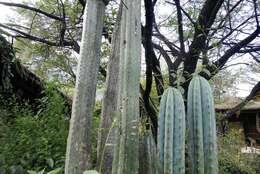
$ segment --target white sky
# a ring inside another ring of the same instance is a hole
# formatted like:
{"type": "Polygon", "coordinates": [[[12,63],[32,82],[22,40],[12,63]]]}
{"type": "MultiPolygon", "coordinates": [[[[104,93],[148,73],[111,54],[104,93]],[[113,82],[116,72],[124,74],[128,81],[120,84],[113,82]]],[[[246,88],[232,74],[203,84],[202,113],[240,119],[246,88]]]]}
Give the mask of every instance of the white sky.
{"type": "MultiPolygon", "coordinates": [[[[10,8],[6,6],[0,5],[0,13],[1,11],[0,16],[0,21],[6,21],[7,17],[11,15],[13,13],[11,9],[10,8]]],[[[17,0],[15,1],[9,0],[5,2],[16,2],[20,0],[17,0]]]]}
{"type": "MultiPolygon", "coordinates": [[[[12,18],[16,15],[15,14],[12,9],[6,6],[0,5],[0,20],[1,22],[8,21],[6,20],[12,18]]],[[[236,94],[240,97],[244,97],[248,95],[253,85],[250,85],[246,83],[240,83],[238,86],[238,94],[236,94]]],[[[32,2],[37,0],[4,0],[7,2],[12,2],[19,3],[28,1],[32,2]]],[[[172,10],[169,8],[164,8],[166,9],[162,10],[165,14],[170,14],[172,10]]],[[[260,74],[255,74],[257,75],[252,75],[257,81],[257,79],[260,80],[260,74]]],[[[238,67],[237,67],[238,69],[240,68],[238,67]]]]}

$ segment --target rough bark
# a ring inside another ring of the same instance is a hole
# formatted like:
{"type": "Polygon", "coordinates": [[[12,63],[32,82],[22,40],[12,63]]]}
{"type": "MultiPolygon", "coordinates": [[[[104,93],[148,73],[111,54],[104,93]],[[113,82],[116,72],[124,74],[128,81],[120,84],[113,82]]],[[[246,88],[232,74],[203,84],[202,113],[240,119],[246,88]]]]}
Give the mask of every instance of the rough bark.
{"type": "Polygon", "coordinates": [[[140,115],[139,112],[139,90],[140,70],[141,48],[141,30],[140,26],[141,6],[141,0],[128,0],[123,2],[125,3],[122,9],[122,16],[120,28],[120,67],[119,88],[118,111],[118,121],[119,125],[117,131],[118,136],[117,143],[115,147],[112,174],[137,174],[139,165],[139,120],[140,115]]]}
{"type": "Polygon", "coordinates": [[[117,102],[118,94],[119,65],[120,47],[120,22],[122,14],[122,5],[121,3],[117,18],[117,22],[115,26],[112,43],[112,53],[109,60],[108,71],[106,81],[106,89],[102,103],[102,108],[101,119],[100,130],[98,140],[98,144],[97,153],[98,163],[97,167],[98,167],[100,173],[104,174],[108,174],[112,171],[113,153],[113,146],[110,145],[115,143],[115,132],[112,124],[115,117],[116,111],[117,102]]]}
{"type": "Polygon", "coordinates": [[[100,50],[104,16],[105,6],[104,2],[101,0],[88,0],[87,4],[85,8],[83,27],[83,34],[81,44],[80,60],[79,60],[76,84],[76,89],[75,91],[72,109],[72,114],[70,122],[70,127],[68,139],[67,143],[67,147],[65,167],[65,174],[82,174],[86,170],[92,167],[91,154],[91,139],[92,123],[93,111],[95,102],[95,98],[97,78],[98,71],[100,60],[100,50]]]}

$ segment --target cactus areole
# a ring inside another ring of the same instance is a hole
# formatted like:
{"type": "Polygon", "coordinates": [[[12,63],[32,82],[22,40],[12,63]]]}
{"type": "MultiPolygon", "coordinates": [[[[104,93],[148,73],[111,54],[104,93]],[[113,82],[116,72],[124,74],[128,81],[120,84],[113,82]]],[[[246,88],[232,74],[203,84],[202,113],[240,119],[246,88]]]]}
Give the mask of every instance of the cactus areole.
{"type": "Polygon", "coordinates": [[[195,75],[191,81],[188,91],[187,117],[188,139],[188,144],[189,166],[188,171],[192,174],[218,174],[217,146],[215,113],[213,98],[211,88],[207,80],[202,77],[195,75]]]}
{"type": "Polygon", "coordinates": [[[160,105],[159,122],[158,141],[159,161],[160,165],[159,166],[158,173],[163,174],[185,174],[185,109],[183,99],[181,93],[176,88],[169,87],[164,93],[161,99],[160,105]]]}

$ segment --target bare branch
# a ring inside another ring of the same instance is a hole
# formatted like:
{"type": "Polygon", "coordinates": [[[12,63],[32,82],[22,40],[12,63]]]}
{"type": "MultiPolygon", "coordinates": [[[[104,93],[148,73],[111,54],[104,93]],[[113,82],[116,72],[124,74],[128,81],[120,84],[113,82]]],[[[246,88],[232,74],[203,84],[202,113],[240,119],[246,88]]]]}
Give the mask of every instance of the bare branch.
{"type": "Polygon", "coordinates": [[[65,40],[64,41],[62,46],[60,43],[61,42],[57,42],[46,40],[46,39],[35,36],[32,35],[19,30],[0,23],[0,27],[7,29],[11,31],[13,31],[19,34],[15,37],[19,37],[35,41],[39,42],[52,46],[56,46],[58,47],[63,46],[67,46],[72,47],[75,51],[79,53],[79,46],[74,42],[69,41],[65,40]]]}
{"type": "Polygon", "coordinates": [[[247,49],[239,50],[238,53],[249,53],[253,52],[260,51],[260,47],[256,47],[254,48],[247,49]]]}
{"type": "MultiPolygon", "coordinates": [[[[247,37],[243,40],[238,43],[225,52],[225,54],[215,62],[214,63],[215,66],[219,69],[223,67],[230,57],[236,53],[237,53],[241,50],[240,49],[244,47],[257,37],[260,33],[260,25],[251,35],[247,37]]],[[[212,73],[214,74],[217,72],[212,73]]]]}
{"type": "Polygon", "coordinates": [[[23,8],[29,10],[34,11],[40,14],[42,14],[52,19],[59,20],[59,21],[63,21],[63,19],[57,16],[41,10],[37,8],[22,4],[17,3],[1,2],[0,0],[0,4],[2,5],[16,7],[23,8]]]}
{"type": "Polygon", "coordinates": [[[258,63],[260,63],[260,58],[259,58],[255,56],[251,53],[249,53],[254,60],[258,63]]]}
{"type": "Polygon", "coordinates": [[[222,120],[227,119],[231,117],[237,112],[240,110],[251,100],[260,92],[260,80],[252,89],[250,93],[241,103],[237,105],[233,108],[227,111],[224,115],[222,119],[222,120]]]}
{"type": "Polygon", "coordinates": [[[256,0],[253,0],[254,4],[254,9],[256,22],[257,26],[259,26],[259,22],[257,10],[257,5],[256,0]]]}
{"type": "MultiPolygon", "coordinates": [[[[185,16],[189,19],[191,23],[195,26],[196,23],[186,11],[180,6],[179,7],[185,16]]],[[[172,5],[176,5],[177,4],[167,1],[164,2],[168,3],[172,5]]]]}
{"type": "Polygon", "coordinates": [[[171,54],[174,56],[176,56],[180,55],[180,53],[178,49],[176,47],[178,46],[176,46],[171,42],[161,33],[156,25],[155,23],[155,29],[157,32],[156,34],[152,34],[160,40],[163,41],[166,46],[171,50],[171,54]]]}
{"type": "Polygon", "coordinates": [[[143,26],[143,45],[145,49],[146,70],[146,79],[147,77],[144,99],[148,100],[151,91],[152,83],[152,72],[154,72],[154,77],[155,79],[157,92],[158,96],[161,96],[163,92],[163,80],[160,67],[160,63],[157,59],[157,58],[153,49],[152,39],[152,35],[154,19],[154,8],[153,1],[151,0],[144,0],[145,4],[146,24],[144,28],[143,26]]]}
{"type": "Polygon", "coordinates": [[[176,5],[177,11],[178,26],[179,38],[181,52],[182,54],[185,53],[185,48],[183,34],[183,23],[181,10],[180,1],[178,0],[174,0],[176,5]]]}
{"type": "MultiPolygon", "coordinates": [[[[204,4],[196,23],[195,30],[194,38],[192,44],[191,44],[189,52],[184,62],[184,77],[188,79],[191,74],[195,71],[198,59],[199,59],[199,55],[205,47],[206,45],[206,40],[211,27],[215,21],[216,15],[224,1],[225,0],[207,0],[204,4]]],[[[189,81],[185,84],[185,89],[188,88],[189,81]]]]}

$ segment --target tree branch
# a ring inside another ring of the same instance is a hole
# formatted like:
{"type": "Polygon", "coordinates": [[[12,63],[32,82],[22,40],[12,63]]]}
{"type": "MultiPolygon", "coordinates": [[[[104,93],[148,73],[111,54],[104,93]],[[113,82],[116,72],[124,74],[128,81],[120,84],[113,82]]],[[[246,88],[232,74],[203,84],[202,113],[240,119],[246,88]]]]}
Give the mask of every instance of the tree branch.
{"type": "Polygon", "coordinates": [[[250,93],[242,102],[226,112],[223,117],[222,120],[227,119],[231,117],[237,112],[239,111],[251,100],[260,92],[260,80],[252,89],[250,93]]]}
{"type": "Polygon", "coordinates": [[[189,81],[191,74],[195,71],[199,57],[200,53],[205,49],[206,44],[206,40],[208,36],[210,29],[214,22],[217,14],[224,1],[225,0],[206,0],[201,10],[195,26],[195,31],[192,44],[190,46],[189,52],[186,56],[184,62],[184,67],[183,74],[186,80],[183,86],[186,92],[188,89],[189,81]]]}
{"type": "Polygon", "coordinates": [[[2,5],[16,7],[22,8],[37,12],[37,13],[42,14],[52,19],[58,20],[59,21],[63,21],[63,18],[61,18],[57,16],[41,10],[37,8],[22,4],[17,3],[1,2],[0,0],[0,4],[2,5]]]}
{"type": "Polygon", "coordinates": [[[223,2],[223,0],[207,0],[204,4],[202,9],[199,15],[198,19],[196,23],[195,32],[193,41],[190,47],[190,50],[187,57],[184,62],[184,75],[186,76],[187,80],[191,74],[195,71],[198,59],[199,59],[199,55],[205,47],[207,37],[210,29],[216,17],[216,15],[220,8],[223,2]]]}
{"type": "Polygon", "coordinates": [[[217,67],[217,70],[213,68],[213,69],[209,67],[210,72],[211,70],[212,75],[215,75],[218,71],[218,69],[221,69],[229,59],[230,57],[236,53],[238,53],[240,50],[242,48],[248,44],[256,38],[260,33],[260,25],[251,35],[247,37],[243,40],[238,43],[225,52],[225,54],[220,58],[216,61],[214,62],[214,66],[217,67]]]}
{"type": "Polygon", "coordinates": [[[180,1],[178,0],[174,0],[175,2],[176,7],[177,11],[178,27],[179,38],[181,53],[184,54],[185,52],[185,48],[183,34],[183,23],[181,10],[180,1]]]}
{"type": "MultiPolygon", "coordinates": [[[[14,28],[8,26],[0,23],[0,27],[13,31],[19,34],[21,34],[15,37],[20,37],[35,41],[39,42],[52,46],[63,46],[59,44],[61,43],[59,42],[55,42],[47,40],[46,39],[37,37],[24,32],[14,28]]],[[[68,41],[65,40],[64,42],[64,46],[73,46],[74,48],[75,44],[75,43],[68,41]]],[[[75,51],[78,52],[78,51],[79,50],[75,51]]]]}
{"type": "Polygon", "coordinates": [[[154,77],[155,79],[157,92],[158,96],[161,96],[163,92],[163,80],[160,68],[160,63],[157,59],[157,58],[153,49],[152,39],[152,35],[154,19],[154,8],[153,1],[151,0],[144,0],[145,4],[146,24],[144,28],[143,29],[143,43],[145,50],[146,70],[146,79],[147,77],[145,93],[144,94],[146,100],[149,96],[151,91],[152,83],[152,72],[154,72],[154,77]]]}
{"type": "Polygon", "coordinates": [[[260,51],[260,47],[254,47],[256,48],[252,48],[240,50],[239,49],[238,53],[248,53],[260,51]]]}

